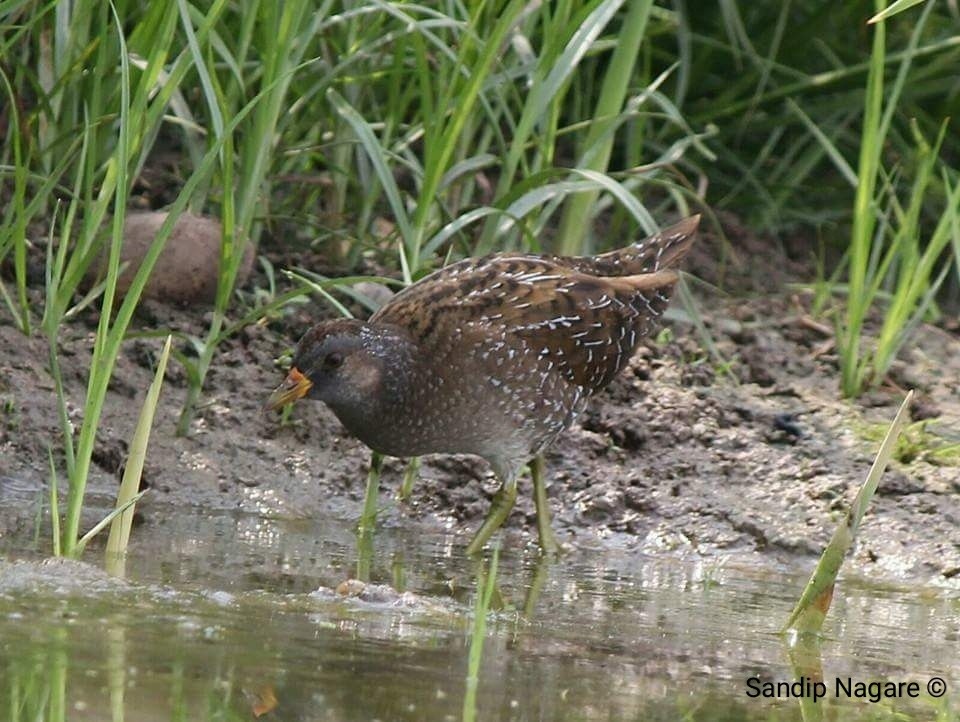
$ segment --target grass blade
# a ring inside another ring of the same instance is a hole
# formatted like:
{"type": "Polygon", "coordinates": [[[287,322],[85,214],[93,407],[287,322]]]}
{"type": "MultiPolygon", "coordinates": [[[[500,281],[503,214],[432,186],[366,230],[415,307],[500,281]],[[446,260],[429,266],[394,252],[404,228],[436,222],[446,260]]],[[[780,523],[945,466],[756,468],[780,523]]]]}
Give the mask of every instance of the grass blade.
{"type": "Polygon", "coordinates": [[[908,413],[914,392],[910,391],[901,405],[882,443],[869,472],[846,516],[837,528],[822,555],[802,594],[784,627],[784,631],[817,632],[821,629],[832,600],[836,580],[846,554],[854,540],[862,519],[896,447],[896,443],[909,417],[908,413]]]}
{"type": "Polygon", "coordinates": [[[884,10],[877,13],[868,20],[868,24],[874,24],[923,2],[925,0],[897,0],[884,10]]]}
{"type": "Polygon", "coordinates": [[[116,508],[112,511],[93,527],[77,541],[72,553],[75,558],[79,558],[82,554],[87,544],[116,519],[121,514],[139,501],[148,490],[145,489],[134,496],[123,505],[116,508]]]}
{"type": "Polygon", "coordinates": [[[134,505],[130,502],[137,494],[139,488],[150,435],[168,360],[171,352],[172,336],[168,335],[159,360],[153,381],[148,390],[138,420],[129,449],[129,453],[117,498],[116,507],[125,510],[113,520],[106,548],[106,557],[108,570],[114,564],[121,560],[127,549],[134,512],[134,505]]]}
{"type": "MultiPolygon", "coordinates": [[[[613,126],[625,100],[653,4],[652,0],[636,0],[630,4],[608,67],[604,76],[603,83],[594,113],[595,120],[591,125],[582,147],[580,162],[583,169],[602,173],[607,171],[614,143],[613,126]]],[[[557,241],[560,254],[571,255],[582,252],[592,217],[591,210],[600,192],[589,192],[576,195],[566,203],[557,241]]]]}
{"type": "Polygon", "coordinates": [[[53,555],[57,557],[61,556],[61,541],[60,522],[59,499],[59,483],[53,458],[52,448],[48,447],[48,456],[50,471],[50,507],[52,534],[52,539],[53,555]]]}
{"type": "MultiPolygon", "coordinates": [[[[412,260],[409,256],[415,242],[414,232],[397,184],[385,160],[385,154],[373,130],[356,109],[341,95],[335,89],[327,89],[327,97],[341,116],[350,125],[366,153],[383,188],[403,239],[402,253],[406,256],[408,263],[412,260]]],[[[405,276],[405,280],[408,284],[412,282],[412,278],[405,276]]]]}

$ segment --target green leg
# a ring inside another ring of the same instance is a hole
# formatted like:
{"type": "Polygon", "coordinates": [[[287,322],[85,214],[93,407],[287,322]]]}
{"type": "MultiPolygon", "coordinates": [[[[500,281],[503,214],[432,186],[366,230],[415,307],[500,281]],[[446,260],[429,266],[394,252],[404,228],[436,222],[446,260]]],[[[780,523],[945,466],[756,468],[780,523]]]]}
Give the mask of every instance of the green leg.
{"type": "Polygon", "coordinates": [[[419,478],[420,464],[420,457],[414,457],[409,460],[404,473],[401,486],[397,496],[398,499],[405,502],[409,501],[414,483],[419,478]]]}
{"type": "Polygon", "coordinates": [[[554,555],[558,553],[560,548],[552,529],[549,505],[545,485],[545,462],[542,455],[538,455],[530,462],[530,467],[533,484],[539,542],[542,553],[549,555],[554,555]]]}
{"type": "Polygon", "coordinates": [[[369,581],[373,552],[373,534],[375,529],[380,476],[384,458],[376,452],[372,452],[365,493],[363,510],[357,529],[357,578],[363,581],[369,581]]]}
{"type": "Polygon", "coordinates": [[[371,452],[371,459],[364,499],[364,505],[357,532],[363,533],[368,530],[372,531],[375,526],[380,477],[383,463],[383,456],[376,452],[371,452]]]}
{"type": "Polygon", "coordinates": [[[517,480],[515,475],[503,483],[492,501],[490,512],[466,549],[467,555],[474,555],[481,551],[494,532],[500,528],[508,516],[514,505],[517,497],[517,480]]]}
{"type": "Polygon", "coordinates": [[[357,554],[356,573],[355,578],[363,582],[369,583],[371,578],[371,572],[374,553],[374,537],[372,528],[358,532],[357,539],[357,554]]]}
{"type": "Polygon", "coordinates": [[[535,608],[548,576],[548,572],[550,565],[554,562],[545,555],[541,555],[537,561],[535,571],[524,601],[523,612],[523,616],[529,620],[533,618],[535,608]]]}

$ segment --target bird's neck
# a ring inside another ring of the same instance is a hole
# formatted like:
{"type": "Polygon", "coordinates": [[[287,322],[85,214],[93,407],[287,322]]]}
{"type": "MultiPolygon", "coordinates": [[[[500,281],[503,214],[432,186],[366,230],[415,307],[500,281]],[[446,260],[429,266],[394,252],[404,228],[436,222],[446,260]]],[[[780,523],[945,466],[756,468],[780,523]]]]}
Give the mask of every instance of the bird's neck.
{"type": "Polygon", "coordinates": [[[411,381],[416,379],[418,358],[417,346],[403,329],[391,325],[369,324],[364,326],[361,335],[364,350],[378,371],[379,376],[374,392],[368,394],[362,399],[352,399],[345,404],[329,404],[345,427],[362,440],[376,448],[368,439],[371,429],[383,428],[385,422],[403,413],[412,392],[411,381]]]}

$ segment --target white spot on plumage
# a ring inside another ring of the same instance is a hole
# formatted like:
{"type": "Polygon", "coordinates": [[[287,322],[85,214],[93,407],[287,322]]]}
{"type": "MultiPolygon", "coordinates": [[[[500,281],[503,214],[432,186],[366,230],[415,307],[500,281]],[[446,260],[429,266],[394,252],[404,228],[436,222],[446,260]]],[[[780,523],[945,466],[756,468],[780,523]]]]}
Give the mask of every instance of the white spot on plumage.
{"type": "Polygon", "coordinates": [[[563,276],[558,274],[546,274],[541,270],[537,270],[516,276],[516,280],[530,283],[563,279],[563,276]]]}

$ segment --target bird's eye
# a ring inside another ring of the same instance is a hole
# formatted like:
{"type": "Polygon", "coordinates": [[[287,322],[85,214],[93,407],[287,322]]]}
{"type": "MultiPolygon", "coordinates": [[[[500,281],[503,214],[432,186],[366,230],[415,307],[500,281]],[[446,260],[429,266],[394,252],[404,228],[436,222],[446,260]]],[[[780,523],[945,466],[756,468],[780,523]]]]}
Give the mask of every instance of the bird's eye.
{"type": "Polygon", "coordinates": [[[331,352],[325,358],[323,364],[326,369],[335,369],[341,366],[343,361],[343,355],[338,352],[331,352]]]}

